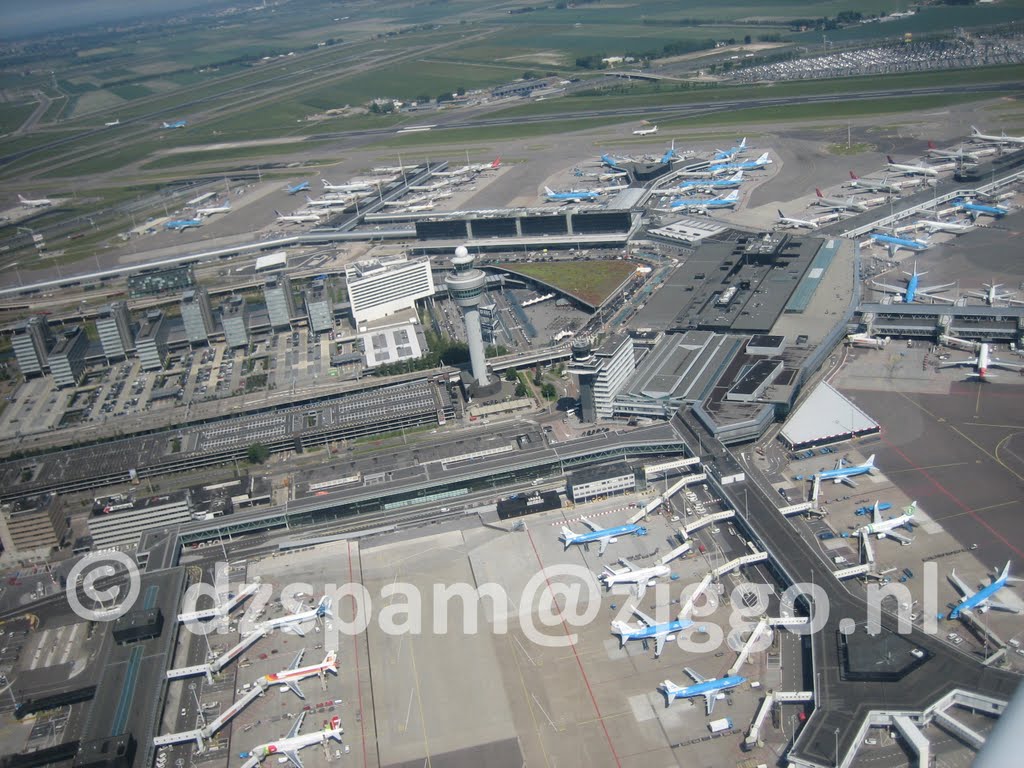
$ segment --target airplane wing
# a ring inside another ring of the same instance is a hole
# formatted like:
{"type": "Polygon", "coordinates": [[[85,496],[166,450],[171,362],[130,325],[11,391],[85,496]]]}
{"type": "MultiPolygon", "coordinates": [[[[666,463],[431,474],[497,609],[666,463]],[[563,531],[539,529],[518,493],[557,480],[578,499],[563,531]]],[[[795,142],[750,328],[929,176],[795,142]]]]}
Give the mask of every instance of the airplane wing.
{"type": "Polygon", "coordinates": [[[693,669],[688,667],[684,667],[684,670],[688,676],[690,676],[697,684],[705,682],[705,678],[693,669]]]}
{"type": "Polygon", "coordinates": [[[907,291],[905,287],[902,288],[883,283],[872,281],[871,285],[876,288],[879,288],[887,292],[899,294],[903,294],[907,291]]]}
{"type": "Polygon", "coordinates": [[[598,531],[602,529],[595,523],[589,519],[585,517],[581,517],[579,520],[593,531],[598,531]]]}
{"type": "Polygon", "coordinates": [[[973,358],[968,360],[954,361],[949,361],[940,363],[939,368],[944,368],[966,366],[975,366],[978,362],[978,358],[973,358]]]}
{"type": "Polygon", "coordinates": [[[926,298],[933,301],[943,302],[951,304],[955,303],[955,299],[947,297],[933,295],[930,291],[938,290],[942,290],[943,286],[934,286],[936,287],[931,287],[926,291],[919,289],[915,290],[915,295],[926,298]]]}
{"type": "Polygon", "coordinates": [[[289,670],[297,669],[304,655],[305,649],[301,649],[303,650],[298,651],[295,657],[291,663],[287,668],[289,670]]]}
{"type": "Polygon", "coordinates": [[[626,558],[619,558],[619,561],[627,570],[631,572],[635,570],[635,566],[626,558]]]}
{"type": "Polygon", "coordinates": [[[963,596],[966,600],[974,595],[975,591],[971,589],[954,572],[949,573],[949,579],[963,596]]]}
{"type": "Polygon", "coordinates": [[[288,732],[286,739],[295,738],[298,734],[305,716],[305,711],[299,713],[288,732]]]}
{"type": "Polygon", "coordinates": [[[599,556],[603,556],[606,550],[611,539],[612,538],[609,536],[599,538],[599,556]]]}
{"type": "Polygon", "coordinates": [[[290,763],[297,768],[303,768],[303,764],[299,757],[298,750],[296,749],[284,749],[280,754],[287,758],[290,763]]]}
{"type": "Polygon", "coordinates": [[[279,627],[282,632],[296,634],[303,637],[305,636],[305,632],[301,627],[299,623],[293,623],[289,624],[284,624],[279,627]]]}
{"type": "Polygon", "coordinates": [[[989,367],[1020,372],[1018,371],[1024,370],[1024,365],[1021,365],[1003,362],[997,359],[989,359],[989,367]]]}
{"type": "Polygon", "coordinates": [[[912,539],[904,535],[893,530],[885,531],[885,535],[903,544],[910,544],[912,541],[912,539]]]}
{"type": "Polygon", "coordinates": [[[856,482],[852,478],[848,476],[843,476],[841,477],[835,478],[835,482],[839,482],[847,485],[852,488],[856,488],[857,486],[856,482]]]}
{"type": "Polygon", "coordinates": [[[642,622],[648,627],[655,626],[656,622],[652,618],[645,614],[637,608],[633,608],[632,613],[642,622]]]}
{"type": "Polygon", "coordinates": [[[660,657],[660,656],[668,638],[668,632],[663,632],[655,636],[655,657],[660,657]]]}
{"type": "Polygon", "coordinates": [[[647,584],[648,580],[645,578],[635,583],[635,589],[637,600],[642,600],[646,592],[647,584]]]}
{"type": "Polygon", "coordinates": [[[985,603],[989,609],[994,610],[1013,613],[1017,614],[1021,613],[1020,609],[1008,605],[991,598],[990,598],[985,603]]]}
{"type": "Polygon", "coordinates": [[[298,685],[296,681],[287,680],[283,683],[300,698],[304,700],[305,698],[304,694],[301,689],[298,685]]]}
{"type": "Polygon", "coordinates": [[[710,691],[703,694],[705,699],[706,705],[706,714],[709,715],[713,712],[714,706],[717,696],[718,691],[710,691]]]}

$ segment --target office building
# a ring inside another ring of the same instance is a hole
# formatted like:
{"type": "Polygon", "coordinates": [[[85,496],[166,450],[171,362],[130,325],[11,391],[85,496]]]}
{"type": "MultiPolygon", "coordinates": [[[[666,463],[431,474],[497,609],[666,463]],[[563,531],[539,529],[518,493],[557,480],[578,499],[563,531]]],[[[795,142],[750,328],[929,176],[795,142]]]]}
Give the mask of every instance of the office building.
{"type": "Polygon", "coordinates": [[[417,300],[434,295],[435,290],[429,260],[425,259],[409,259],[405,255],[384,259],[370,259],[357,262],[346,268],[346,285],[352,313],[357,328],[368,322],[382,319],[394,313],[414,307],[417,300]]]}
{"type": "Polygon", "coordinates": [[[22,374],[26,378],[42,375],[47,364],[47,350],[52,337],[46,319],[41,316],[33,316],[16,324],[13,328],[12,345],[15,356],[22,374]]]}
{"type": "Polygon", "coordinates": [[[317,334],[332,331],[334,327],[333,309],[326,285],[322,280],[312,284],[306,291],[306,309],[310,333],[317,334]]]}
{"type": "Polygon", "coordinates": [[[96,502],[88,521],[88,527],[93,540],[93,547],[97,550],[118,546],[135,545],[144,531],[154,528],[169,527],[185,523],[190,520],[191,501],[188,491],[177,491],[166,495],[112,504],[96,502]]]}
{"type": "Polygon", "coordinates": [[[588,422],[611,418],[613,414],[614,398],[635,370],[635,363],[632,339],[627,335],[612,335],[595,351],[590,341],[584,338],[573,342],[569,372],[578,377],[581,408],[581,421],[588,422]]]}
{"type": "Polygon", "coordinates": [[[486,289],[486,274],[473,266],[474,258],[465,246],[458,246],[452,259],[453,270],[445,279],[446,286],[453,301],[461,308],[466,328],[472,373],[479,386],[486,387],[489,382],[482,336],[479,307],[486,289]]]}
{"type": "Polygon", "coordinates": [[[96,321],[96,326],[104,356],[108,362],[123,360],[134,347],[132,334],[131,319],[126,303],[120,300],[102,308],[96,321]]]}
{"type": "Polygon", "coordinates": [[[291,281],[285,274],[270,276],[264,286],[264,296],[271,327],[275,330],[290,329],[291,321],[295,314],[294,300],[292,292],[291,281]]]}
{"type": "Polygon", "coordinates": [[[60,546],[68,531],[68,518],[56,494],[50,493],[45,495],[15,500],[0,507],[0,539],[5,555],[9,557],[45,557],[54,548],[60,546]]]}
{"type": "Polygon", "coordinates": [[[618,462],[614,464],[583,469],[574,471],[567,482],[567,492],[574,503],[582,503],[597,497],[604,497],[636,491],[636,476],[634,470],[625,462],[618,462]]]}
{"type": "Polygon", "coordinates": [[[202,286],[187,290],[182,295],[180,306],[181,315],[184,325],[185,335],[190,344],[207,343],[214,326],[213,317],[208,292],[202,286]]]}
{"type": "Polygon", "coordinates": [[[143,370],[150,371],[161,370],[164,366],[167,354],[168,324],[161,310],[150,310],[146,314],[140,326],[139,332],[136,340],[137,352],[143,370]]]}
{"type": "Polygon", "coordinates": [[[85,359],[89,344],[86,336],[79,327],[73,326],[61,332],[54,347],[49,356],[49,365],[56,387],[76,386],[81,383],[85,373],[86,365],[85,359]]]}
{"type": "Polygon", "coordinates": [[[247,306],[243,298],[239,296],[233,296],[221,305],[221,321],[225,336],[225,341],[228,348],[244,347],[248,345],[247,327],[248,311],[247,306]]]}

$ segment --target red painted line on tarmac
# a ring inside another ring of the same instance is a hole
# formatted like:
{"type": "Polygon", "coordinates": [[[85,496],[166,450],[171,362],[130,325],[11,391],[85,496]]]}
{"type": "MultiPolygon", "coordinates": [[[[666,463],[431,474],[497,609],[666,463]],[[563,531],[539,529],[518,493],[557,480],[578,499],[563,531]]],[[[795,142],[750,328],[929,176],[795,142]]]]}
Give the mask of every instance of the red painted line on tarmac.
{"type": "MultiPolygon", "coordinates": [[[[607,741],[616,765],[621,768],[621,762],[612,742],[610,735],[586,674],[576,648],[576,644],[572,642],[571,647],[580,672],[607,741]]],[[[534,542],[531,531],[527,529],[527,533],[537,561],[543,571],[544,565],[534,542]]],[[[564,633],[568,637],[570,633],[563,614],[561,620],[564,633]]],[[[545,581],[553,603],[555,602],[549,579],[545,575],[545,581]]]]}
{"type": "MultiPolygon", "coordinates": [[[[357,698],[360,726],[364,768],[367,766],[367,748],[365,736],[365,714],[363,711],[361,692],[361,684],[358,669],[359,660],[358,639],[358,634],[353,633],[354,659],[353,667],[357,684],[357,698]]],[[[349,584],[354,582],[351,552],[351,541],[347,541],[348,553],[349,584]]],[[[351,598],[353,602],[353,609],[355,613],[359,610],[353,594],[351,598]]]]}
{"type": "Polygon", "coordinates": [[[890,448],[902,457],[912,467],[919,472],[938,490],[962,509],[1019,557],[1024,557],[1024,553],[1010,542],[981,516],[946,488],[929,473],[911,460],[906,454],[883,436],[881,440],[890,448]]]}

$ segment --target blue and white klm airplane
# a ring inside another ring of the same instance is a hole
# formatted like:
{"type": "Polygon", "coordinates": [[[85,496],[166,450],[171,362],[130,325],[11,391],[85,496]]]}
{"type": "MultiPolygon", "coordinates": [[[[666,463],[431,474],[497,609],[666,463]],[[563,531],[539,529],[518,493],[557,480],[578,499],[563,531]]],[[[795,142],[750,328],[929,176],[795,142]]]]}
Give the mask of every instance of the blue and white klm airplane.
{"type": "Polygon", "coordinates": [[[674,201],[670,203],[670,208],[674,210],[678,209],[706,211],[707,209],[720,208],[734,208],[739,199],[738,190],[733,190],[728,196],[721,197],[698,199],[683,199],[674,201]]]}
{"type": "Polygon", "coordinates": [[[684,687],[677,686],[669,680],[665,680],[658,688],[666,697],[666,708],[676,699],[703,696],[706,704],[706,714],[710,715],[713,710],[715,701],[719,698],[724,698],[723,691],[736,687],[747,681],[743,676],[729,676],[717,679],[705,679],[690,667],[684,667],[684,671],[694,680],[695,684],[684,687]]]}
{"type": "Polygon", "coordinates": [[[726,150],[716,150],[713,160],[728,160],[737,155],[738,154],[742,154],[746,149],[746,138],[744,137],[738,145],[726,150]]]}
{"type": "Polygon", "coordinates": [[[588,544],[595,541],[599,542],[599,556],[604,554],[609,543],[616,541],[616,537],[630,535],[643,536],[647,534],[647,528],[637,524],[629,524],[603,529],[587,518],[581,516],[580,521],[592,530],[582,533],[576,533],[566,526],[562,526],[559,540],[563,542],[565,551],[573,544],[588,544]]]}
{"type": "Polygon", "coordinates": [[[906,286],[902,288],[883,283],[872,281],[873,285],[882,289],[902,296],[904,303],[912,303],[918,298],[923,297],[928,299],[952,303],[951,299],[943,297],[934,296],[932,292],[949,290],[956,283],[944,284],[930,287],[926,289],[920,287],[919,278],[928,272],[918,272],[916,261],[912,273],[904,272],[908,277],[906,286]]]}
{"type": "Polygon", "coordinates": [[[739,170],[755,170],[763,168],[766,165],[772,163],[769,153],[765,152],[756,159],[736,162],[712,163],[709,169],[713,172],[725,172],[739,170]]]}
{"type": "Polygon", "coordinates": [[[836,483],[844,483],[855,488],[855,483],[850,479],[856,476],[873,473],[875,468],[874,463],[875,455],[873,454],[862,464],[849,466],[845,466],[843,459],[839,459],[836,468],[820,472],[816,475],[820,481],[832,480],[836,483]]]}
{"type": "Polygon", "coordinates": [[[621,159],[606,153],[600,156],[601,165],[620,171],[625,170],[618,164],[621,159]]]}
{"type": "Polygon", "coordinates": [[[722,189],[737,188],[743,183],[743,170],[738,170],[733,176],[723,179],[693,180],[682,181],[677,188],[684,191],[690,190],[711,191],[722,189]]]}
{"type": "Polygon", "coordinates": [[[958,618],[962,612],[976,609],[981,613],[991,609],[1016,613],[1020,613],[1020,610],[994,600],[992,596],[1010,582],[1022,581],[1009,575],[1010,561],[1008,561],[997,578],[993,579],[989,585],[977,591],[972,590],[955,574],[955,570],[950,574],[949,579],[957,589],[965,598],[949,612],[948,618],[952,620],[958,618]]]}
{"type": "Polygon", "coordinates": [[[286,189],[288,195],[294,195],[300,192],[309,191],[309,181],[304,181],[289,187],[286,189]]]}
{"type": "Polygon", "coordinates": [[[900,248],[916,251],[923,251],[930,247],[930,242],[928,238],[920,239],[914,239],[904,238],[878,233],[872,233],[868,235],[868,240],[887,247],[891,254],[895,254],[900,248]]]}
{"type": "Polygon", "coordinates": [[[161,126],[162,129],[174,129],[183,128],[187,126],[187,120],[178,120],[171,122],[163,122],[161,126]]]}
{"type": "Polygon", "coordinates": [[[567,192],[556,192],[545,186],[545,194],[548,201],[553,202],[584,202],[597,200],[600,196],[600,192],[587,190],[571,190],[567,192]]]}
{"type": "Polygon", "coordinates": [[[165,229],[177,231],[182,231],[189,228],[196,228],[202,226],[202,222],[201,219],[181,219],[169,221],[165,225],[165,229]]]}
{"type": "Polygon", "coordinates": [[[674,145],[674,139],[672,139],[670,146],[665,152],[659,161],[663,164],[666,164],[677,158],[677,154],[674,145]]]}
{"type": "Polygon", "coordinates": [[[659,623],[636,608],[632,608],[632,613],[643,623],[639,626],[633,626],[625,622],[615,620],[611,622],[612,633],[620,638],[620,649],[624,647],[626,642],[632,640],[647,640],[653,638],[655,642],[655,658],[660,657],[666,642],[674,639],[674,635],[692,626],[694,622],[688,619],[679,619],[664,623],[659,623]]]}
{"type": "Polygon", "coordinates": [[[1004,206],[994,205],[986,205],[974,203],[960,198],[953,200],[953,208],[970,213],[974,219],[979,215],[987,215],[999,218],[1009,213],[1009,209],[1004,206]]]}

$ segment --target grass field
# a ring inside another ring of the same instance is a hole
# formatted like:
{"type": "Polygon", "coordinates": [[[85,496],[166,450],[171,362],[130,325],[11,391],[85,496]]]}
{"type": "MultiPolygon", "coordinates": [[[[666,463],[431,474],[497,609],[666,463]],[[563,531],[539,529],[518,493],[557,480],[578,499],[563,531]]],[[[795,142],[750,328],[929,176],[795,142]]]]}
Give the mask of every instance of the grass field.
{"type": "Polygon", "coordinates": [[[4,104],[0,110],[0,134],[4,134],[12,132],[20,127],[36,108],[39,103],[23,103],[21,104],[4,104]]]}
{"type": "Polygon", "coordinates": [[[516,273],[535,278],[577,297],[589,304],[598,307],[634,270],[636,265],[626,261],[603,261],[596,261],[520,264],[497,264],[496,267],[511,273],[516,273]]]}

